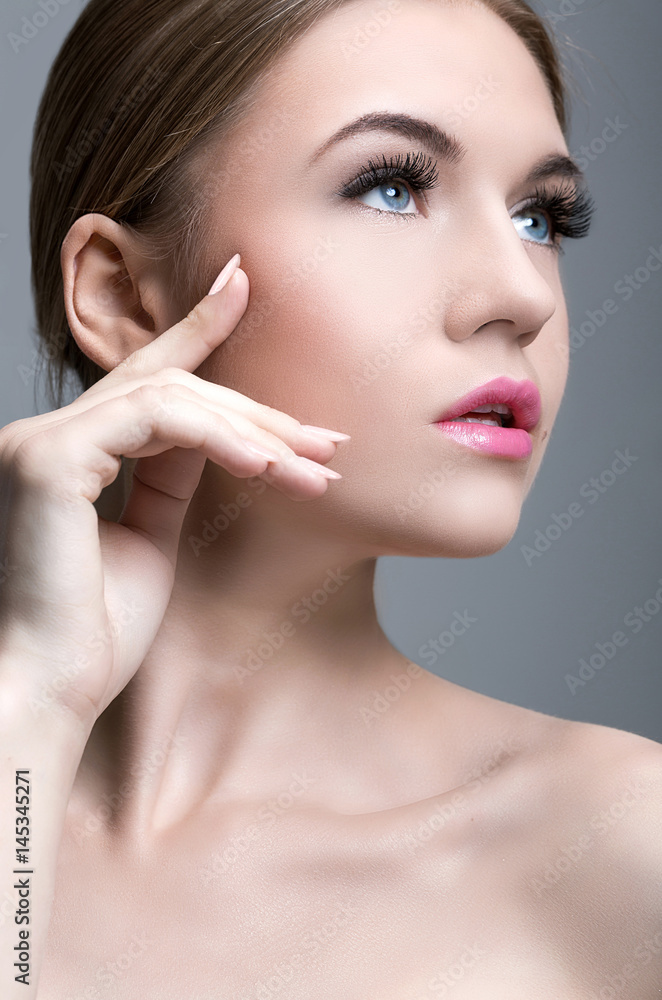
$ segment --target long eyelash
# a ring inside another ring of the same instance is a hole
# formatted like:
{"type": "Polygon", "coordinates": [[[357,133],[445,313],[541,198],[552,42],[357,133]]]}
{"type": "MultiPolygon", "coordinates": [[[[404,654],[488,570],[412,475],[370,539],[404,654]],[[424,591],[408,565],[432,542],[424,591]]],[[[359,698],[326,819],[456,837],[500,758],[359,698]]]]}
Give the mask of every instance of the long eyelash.
{"type": "Polygon", "coordinates": [[[339,193],[342,197],[353,198],[393,179],[405,180],[416,193],[434,187],[438,179],[438,173],[434,160],[421,152],[414,154],[408,152],[404,158],[401,154],[387,160],[382,153],[382,164],[369,160],[367,166],[362,168],[360,175],[343,187],[339,193]]]}
{"type": "Polygon", "coordinates": [[[559,237],[578,239],[588,235],[595,210],[595,201],[586,189],[571,187],[563,185],[554,188],[536,187],[532,196],[517,214],[522,214],[532,209],[543,210],[549,215],[554,231],[554,245],[562,252],[559,237]]]}
{"type": "MultiPolygon", "coordinates": [[[[535,187],[532,195],[522,207],[520,213],[534,209],[542,210],[548,214],[554,231],[553,242],[546,245],[562,254],[563,248],[559,238],[579,239],[588,235],[595,210],[595,201],[586,189],[565,185],[554,187],[535,187]]],[[[342,188],[339,193],[342,197],[355,198],[391,180],[404,180],[416,193],[435,187],[439,178],[434,160],[421,152],[416,154],[407,153],[405,158],[400,154],[387,160],[383,153],[381,164],[370,159],[357,177],[342,188]]],[[[408,219],[415,218],[411,214],[387,213],[408,219]]]]}

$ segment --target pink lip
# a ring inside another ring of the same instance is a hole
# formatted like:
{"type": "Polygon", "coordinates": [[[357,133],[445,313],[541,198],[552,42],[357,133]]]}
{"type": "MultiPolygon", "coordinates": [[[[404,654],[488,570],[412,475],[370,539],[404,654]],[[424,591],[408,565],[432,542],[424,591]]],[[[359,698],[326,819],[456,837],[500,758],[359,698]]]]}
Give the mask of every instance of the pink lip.
{"type": "Polygon", "coordinates": [[[529,432],[538,424],[541,413],[541,401],[538,389],[531,380],[515,381],[507,377],[499,377],[478,388],[460,399],[436,422],[443,433],[463,445],[497,455],[518,459],[529,457],[532,451],[532,440],[529,432]],[[513,426],[503,428],[477,423],[456,422],[454,418],[470,412],[476,407],[490,404],[503,404],[509,407],[513,415],[513,426]]]}

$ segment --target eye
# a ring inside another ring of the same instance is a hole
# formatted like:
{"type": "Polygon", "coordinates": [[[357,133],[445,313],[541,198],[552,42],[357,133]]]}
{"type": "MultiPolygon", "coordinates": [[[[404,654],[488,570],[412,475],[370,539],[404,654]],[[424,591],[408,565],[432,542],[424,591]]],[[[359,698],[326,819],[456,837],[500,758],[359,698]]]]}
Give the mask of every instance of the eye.
{"type": "MultiPolygon", "coordinates": [[[[408,189],[400,178],[385,182],[369,190],[357,199],[363,203],[381,211],[394,211],[400,213],[400,209],[405,210],[413,203],[413,199],[408,189]]],[[[405,214],[415,214],[414,210],[405,214]]]]}
{"type": "Polygon", "coordinates": [[[537,243],[548,244],[553,243],[553,227],[545,212],[535,208],[522,210],[513,216],[515,227],[523,238],[537,243]]]}
{"type": "Polygon", "coordinates": [[[512,215],[513,222],[523,239],[544,246],[559,254],[564,252],[561,242],[563,238],[580,239],[588,235],[596,204],[586,188],[578,188],[573,185],[563,184],[558,186],[536,188],[532,198],[512,215]]]}
{"type": "Polygon", "coordinates": [[[353,200],[358,200],[379,212],[409,217],[414,217],[420,214],[416,210],[412,192],[419,193],[435,186],[438,176],[434,160],[421,152],[415,154],[407,153],[406,158],[400,154],[388,160],[382,156],[382,163],[376,163],[370,160],[357,176],[337,193],[343,197],[353,200]]]}

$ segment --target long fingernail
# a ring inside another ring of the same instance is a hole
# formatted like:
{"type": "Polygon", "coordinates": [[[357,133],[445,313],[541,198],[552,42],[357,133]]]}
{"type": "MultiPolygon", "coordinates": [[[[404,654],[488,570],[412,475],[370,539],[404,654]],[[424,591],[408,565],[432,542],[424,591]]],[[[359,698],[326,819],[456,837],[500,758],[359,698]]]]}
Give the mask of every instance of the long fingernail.
{"type": "Polygon", "coordinates": [[[297,456],[297,461],[312,469],[326,478],[331,479],[339,479],[343,477],[340,474],[305,457],[301,456],[297,456]]]}
{"type": "Polygon", "coordinates": [[[330,440],[335,441],[349,440],[351,436],[347,434],[311,425],[302,425],[302,428],[307,431],[320,434],[330,440]]]}
{"type": "Polygon", "coordinates": [[[236,253],[228,262],[222,270],[214,282],[208,294],[210,295],[218,293],[230,279],[239,265],[240,261],[240,254],[236,253]]]}

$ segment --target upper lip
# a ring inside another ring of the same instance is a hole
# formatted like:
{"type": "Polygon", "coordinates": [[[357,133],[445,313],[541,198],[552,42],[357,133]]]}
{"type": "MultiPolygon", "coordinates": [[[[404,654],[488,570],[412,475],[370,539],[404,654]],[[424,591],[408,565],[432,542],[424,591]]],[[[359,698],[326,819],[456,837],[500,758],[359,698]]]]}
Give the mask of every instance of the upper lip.
{"type": "Polygon", "coordinates": [[[513,422],[508,426],[530,431],[537,425],[541,414],[541,399],[537,386],[531,380],[527,379],[518,382],[508,377],[501,376],[477,388],[454,403],[436,422],[448,421],[472,411],[475,407],[491,404],[500,404],[508,406],[513,416],[513,422]]]}

